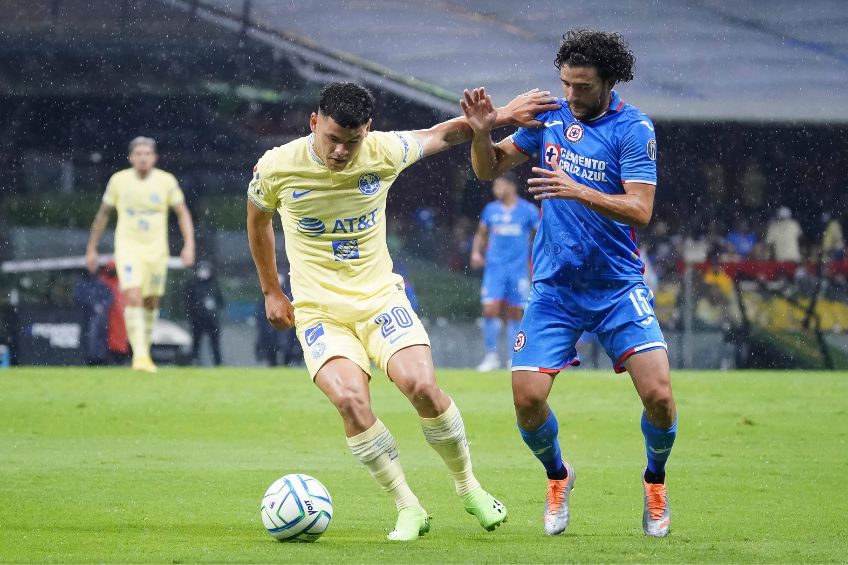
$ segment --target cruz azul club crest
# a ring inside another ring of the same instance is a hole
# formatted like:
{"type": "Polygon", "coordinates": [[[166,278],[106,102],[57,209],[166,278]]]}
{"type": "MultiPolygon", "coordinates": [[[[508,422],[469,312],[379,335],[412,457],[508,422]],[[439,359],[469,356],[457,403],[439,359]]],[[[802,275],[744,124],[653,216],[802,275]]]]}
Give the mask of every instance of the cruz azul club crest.
{"type": "Polygon", "coordinates": [[[584,134],[584,130],[582,125],[578,123],[574,123],[569,125],[565,132],[565,136],[568,141],[572,143],[577,143],[582,139],[584,134]]]}

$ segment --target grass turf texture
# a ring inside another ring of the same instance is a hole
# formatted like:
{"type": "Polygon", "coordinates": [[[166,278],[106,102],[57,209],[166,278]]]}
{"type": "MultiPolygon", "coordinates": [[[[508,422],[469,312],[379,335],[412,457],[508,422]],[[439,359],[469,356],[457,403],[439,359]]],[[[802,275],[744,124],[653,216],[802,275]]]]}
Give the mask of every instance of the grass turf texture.
{"type": "Polygon", "coordinates": [[[543,534],[540,521],[546,482],[540,465],[527,450],[514,427],[508,375],[440,370],[440,382],[463,410],[478,479],[508,505],[510,521],[493,533],[484,532],[463,510],[439,457],[426,445],[411,407],[385,378],[378,376],[372,386],[375,409],[396,437],[409,482],[433,517],[432,533],[413,544],[393,544],[384,540],[395,519],[394,505],[347,450],[338,415],[301,370],[165,369],[153,377],[122,369],[14,369],[0,372],[0,562],[266,563],[749,562],[846,562],[848,449],[848,373],[676,372],[675,391],[681,415],[679,437],[668,469],[673,518],[672,534],[666,539],[647,539],[641,532],[642,495],[639,476],[645,461],[638,401],[627,377],[578,370],[561,376],[550,399],[559,416],[563,448],[579,475],[572,501],[572,523],[565,535],[550,539],[543,534]],[[289,472],[309,473],[324,481],[333,496],[336,515],[326,535],[315,544],[280,544],[265,534],[257,512],[261,495],[272,481],[289,472]]]}

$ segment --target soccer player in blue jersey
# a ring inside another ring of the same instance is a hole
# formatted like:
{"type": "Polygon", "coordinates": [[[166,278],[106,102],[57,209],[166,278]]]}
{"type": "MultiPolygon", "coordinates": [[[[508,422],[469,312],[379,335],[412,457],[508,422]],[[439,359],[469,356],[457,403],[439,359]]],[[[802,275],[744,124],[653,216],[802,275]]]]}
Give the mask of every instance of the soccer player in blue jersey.
{"type": "Polygon", "coordinates": [[[542,204],[542,221],[533,246],[533,279],[530,300],[515,341],[512,368],[513,395],[520,435],[545,468],[549,480],[544,515],[544,530],[551,535],[563,533],[569,523],[569,494],[575,482],[574,468],[562,459],[557,420],[547,401],[556,375],[567,367],[579,363],[574,345],[584,331],[595,333],[619,372],[628,371],[643,404],[641,427],[646,442],[647,466],[642,479],[644,494],[643,529],[647,535],[661,537],[669,533],[670,515],[664,468],[676,436],[677,417],[672,393],[666,343],[652,309],[652,293],[643,280],[643,266],[636,244],[636,229],[647,225],[652,215],[656,185],[657,148],[653,124],[647,116],[624,101],[613,88],[616,83],[632,80],[633,54],[619,34],[585,29],[570,30],[564,37],[555,60],[565,92],[561,109],[537,115],[544,127],[524,129],[494,145],[490,134],[496,115],[489,96],[479,91],[467,93],[461,104],[473,132],[472,153],[473,168],[480,179],[492,179],[538,154],[539,166],[534,167],[529,189],[542,204]]]}
{"type": "Polygon", "coordinates": [[[513,172],[506,172],[493,182],[492,191],[495,200],[484,207],[473,242],[471,257],[471,267],[484,268],[481,292],[481,300],[483,307],[483,337],[486,353],[477,370],[483,372],[495,370],[501,367],[498,351],[498,343],[502,326],[502,315],[506,320],[506,334],[511,347],[526,305],[529,289],[530,244],[539,224],[539,209],[533,204],[518,196],[518,179],[513,172]]]}

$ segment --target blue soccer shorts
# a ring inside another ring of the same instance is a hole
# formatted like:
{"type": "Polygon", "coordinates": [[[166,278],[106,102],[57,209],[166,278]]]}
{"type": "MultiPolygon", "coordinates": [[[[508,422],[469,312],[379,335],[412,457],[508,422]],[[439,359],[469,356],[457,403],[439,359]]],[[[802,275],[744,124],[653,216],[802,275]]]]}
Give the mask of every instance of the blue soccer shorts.
{"type": "Polygon", "coordinates": [[[500,302],[510,306],[522,309],[526,307],[530,290],[529,269],[525,266],[521,268],[506,268],[502,266],[488,267],[484,270],[481,291],[481,303],[486,304],[500,302]]]}
{"type": "Polygon", "coordinates": [[[584,331],[595,333],[614,366],[615,373],[624,372],[624,361],[633,354],[660,348],[668,348],[653,310],[653,292],[641,281],[612,280],[565,284],[556,286],[543,282],[535,282],[515,342],[511,369],[555,373],[580,362],[575,346],[584,331]]]}

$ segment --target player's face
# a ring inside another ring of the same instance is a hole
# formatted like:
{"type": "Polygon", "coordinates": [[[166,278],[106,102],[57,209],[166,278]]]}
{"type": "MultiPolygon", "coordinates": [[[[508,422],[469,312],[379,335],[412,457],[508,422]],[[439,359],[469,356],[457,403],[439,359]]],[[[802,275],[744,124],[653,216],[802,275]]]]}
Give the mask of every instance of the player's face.
{"type": "Polygon", "coordinates": [[[332,118],[319,113],[312,113],[310,120],[310,127],[314,135],[314,142],[313,147],[318,157],[322,159],[330,170],[337,171],[343,170],[355,157],[361,147],[362,143],[370,130],[371,120],[361,126],[354,128],[345,128],[341,126],[332,118]]]}
{"type": "Polygon", "coordinates": [[[148,145],[142,145],[144,144],[134,147],[128,158],[131,165],[139,174],[147,174],[154,166],[157,160],[157,153],[148,145]]]}
{"type": "Polygon", "coordinates": [[[571,66],[563,65],[560,70],[560,77],[564,87],[565,98],[568,100],[570,112],[579,120],[586,120],[596,118],[604,112],[609,102],[610,93],[613,85],[612,81],[605,81],[599,76],[596,68],[591,66],[571,66]]]}
{"type": "Polygon", "coordinates": [[[511,200],[516,194],[516,187],[511,181],[500,178],[493,181],[492,190],[493,196],[498,200],[503,202],[504,201],[511,200]]]}

